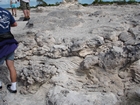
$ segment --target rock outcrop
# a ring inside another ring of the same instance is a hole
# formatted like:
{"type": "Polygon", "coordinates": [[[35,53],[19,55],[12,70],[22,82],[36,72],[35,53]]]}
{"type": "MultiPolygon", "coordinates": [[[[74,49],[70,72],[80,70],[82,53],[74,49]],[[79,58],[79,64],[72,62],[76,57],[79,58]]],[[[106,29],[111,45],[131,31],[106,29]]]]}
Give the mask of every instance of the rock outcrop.
{"type": "MultiPolygon", "coordinates": [[[[139,13],[140,5],[129,5],[115,6],[111,5],[107,6],[100,6],[78,7],[74,7],[71,9],[65,7],[61,5],[60,7],[49,7],[43,8],[45,12],[39,13],[34,9],[31,11],[32,17],[27,23],[23,30],[23,33],[19,33],[19,28],[12,30],[15,35],[15,38],[19,41],[19,46],[16,52],[15,57],[15,65],[18,73],[18,77],[19,91],[18,95],[12,95],[8,92],[4,99],[7,100],[9,105],[29,105],[33,104],[36,105],[133,105],[131,104],[140,105],[140,72],[139,68],[140,64],[140,42],[139,38],[140,34],[140,11],[139,13]],[[13,102],[12,100],[17,100],[13,102]]],[[[63,0],[66,2],[75,2],[75,0],[63,0]]],[[[8,81],[8,79],[3,80],[5,85],[8,81]]],[[[3,67],[5,70],[5,72],[8,70],[3,67]]]]}

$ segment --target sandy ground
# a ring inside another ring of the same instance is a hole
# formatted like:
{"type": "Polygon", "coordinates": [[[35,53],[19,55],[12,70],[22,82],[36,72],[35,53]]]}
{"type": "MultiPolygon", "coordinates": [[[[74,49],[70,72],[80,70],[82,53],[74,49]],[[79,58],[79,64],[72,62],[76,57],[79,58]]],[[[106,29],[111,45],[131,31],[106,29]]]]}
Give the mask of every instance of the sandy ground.
{"type": "MultiPolygon", "coordinates": [[[[84,15],[80,17],[84,20],[84,22],[77,26],[73,28],[74,27],[66,28],[62,28],[58,27],[55,31],[47,31],[47,33],[52,35],[56,37],[54,38],[79,37],[89,37],[89,38],[94,34],[90,34],[92,33],[96,34],[97,30],[95,31],[96,28],[105,27],[110,27],[114,28],[119,27],[117,28],[125,27],[125,29],[127,29],[132,26],[131,25],[124,22],[125,20],[125,18],[130,17],[135,13],[139,13],[140,7],[140,5],[133,5],[117,6],[109,5],[111,6],[105,5],[107,6],[96,6],[84,7],[80,7],[80,8],[72,6],[70,7],[64,6],[66,7],[46,7],[45,12],[34,12],[35,9],[31,9],[31,18],[36,17],[42,16],[46,15],[52,11],[55,11],[61,9],[66,9],[78,11],[81,11],[83,14],[84,15]],[[97,11],[101,11],[97,17],[91,15],[97,11]],[[112,21],[111,23],[109,22],[112,21]]],[[[4,86],[3,91],[7,92],[6,95],[5,99],[8,104],[9,105],[46,105],[45,102],[45,98],[46,92],[48,87],[45,87],[49,84],[44,84],[35,94],[23,95],[22,96],[19,92],[16,94],[10,94],[4,86]]],[[[17,17],[15,17],[15,19],[17,22],[18,26],[16,27],[12,27],[11,30],[13,34],[19,35],[26,34],[27,29],[25,29],[25,27],[27,23],[27,21],[22,21],[23,16],[23,12],[21,10],[17,10],[17,17]]],[[[20,88],[21,87],[17,88],[20,89],[20,88]]],[[[101,31],[100,29],[99,32],[101,31]]]]}

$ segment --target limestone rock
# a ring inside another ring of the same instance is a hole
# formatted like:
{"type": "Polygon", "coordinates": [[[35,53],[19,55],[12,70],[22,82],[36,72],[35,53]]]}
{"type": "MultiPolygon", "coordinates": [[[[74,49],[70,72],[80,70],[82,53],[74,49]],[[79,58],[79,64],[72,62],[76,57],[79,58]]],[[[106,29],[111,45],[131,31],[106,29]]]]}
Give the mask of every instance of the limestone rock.
{"type": "MultiPolygon", "coordinates": [[[[27,22],[21,21],[20,17],[14,17],[18,20],[18,27],[12,28],[12,32],[19,43],[18,48],[15,53],[15,65],[18,77],[18,94],[12,94],[7,91],[7,95],[2,100],[0,93],[0,101],[2,105],[4,101],[11,105],[32,105],[64,105],[68,104],[69,105],[75,104],[76,105],[119,105],[139,105],[139,87],[140,80],[139,63],[140,55],[139,32],[140,16],[139,12],[140,8],[139,4],[135,5],[112,5],[92,6],[92,5],[84,7],[77,4],[78,0],[64,0],[65,4],[58,6],[31,8],[31,19],[27,22]]],[[[3,91],[7,90],[5,85],[9,83],[9,73],[4,64],[0,69],[0,78],[3,82],[3,91]]],[[[19,15],[22,15],[22,11],[18,11],[19,15]]]]}

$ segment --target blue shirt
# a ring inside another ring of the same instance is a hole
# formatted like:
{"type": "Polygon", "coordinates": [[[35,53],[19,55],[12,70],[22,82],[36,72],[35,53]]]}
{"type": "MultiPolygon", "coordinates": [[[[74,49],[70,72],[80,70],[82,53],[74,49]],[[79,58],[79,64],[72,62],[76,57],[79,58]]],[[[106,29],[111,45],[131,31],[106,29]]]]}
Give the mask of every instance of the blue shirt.
{"type": "MultiPolygon", "coordinates": [[[[9,11],[4,9],[0,7],[0,35],[4,33],[10,32],[11,26],[11,25],[15,23],[15,20],[9,11]]],[[[18,43],[14,38],[12,39],[6,39],[2,41],[0,41],[0,59],[8,55],[13,52],[14,52],[18,45],[18,43]]]]}
{"type": "Polygon", "coordinates": [[[12,24],[16,23],[15,22],[15,19],[14,18],[9,11],[0,7],[0,34],[10,32],[10,29],[12,28],[10,28],[12,24]]]}

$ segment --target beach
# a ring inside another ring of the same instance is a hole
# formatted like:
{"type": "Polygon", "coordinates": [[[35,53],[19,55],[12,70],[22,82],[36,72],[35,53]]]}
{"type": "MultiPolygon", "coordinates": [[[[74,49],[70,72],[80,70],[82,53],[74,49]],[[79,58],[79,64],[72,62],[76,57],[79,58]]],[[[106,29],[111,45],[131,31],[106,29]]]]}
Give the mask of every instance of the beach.
{"type": "Polygon", "coordinates": [[[0,102],[4,105],[4,101],[8,105],[57,105],[133,105],[131,104],[139,105],[140,103],[139,99],[140,95],[139,91],[140,83],[139,77],[140,77],[139,67],[140,57],[139,41],[140,29],[140,4],[132,5],[119,5],[115,4],[109,5],[97,5],[83,6],[75,2],[70,3],[63,3],[58,6],[43,7],[31,8],[31,16],[29,21],[23,21],[23,13],[19,8],[17,11],[17,15],[16,19],[18,26],[11,29],[11,30],[19,44],[18,48],[15,53],[15,65],[18,77],[18,90],[17,94],[12,94],[7,91],[6,85],[9,81],[9,73],[5,65],[2,66],[0,76],[3,81],[3,88],[0,93],[0,102]]]}

